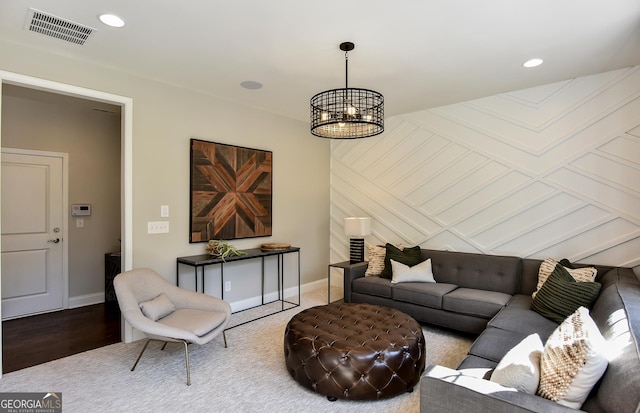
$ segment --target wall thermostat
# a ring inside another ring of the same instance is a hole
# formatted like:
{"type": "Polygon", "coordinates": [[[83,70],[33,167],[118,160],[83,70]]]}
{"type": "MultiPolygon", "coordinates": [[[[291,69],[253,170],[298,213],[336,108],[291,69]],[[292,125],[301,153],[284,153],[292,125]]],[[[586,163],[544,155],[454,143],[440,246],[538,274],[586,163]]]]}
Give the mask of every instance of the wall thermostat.
{"type": "Polygon", "coordinates": [[[71,213],[72,216],[90,216],[91,214],[91,205],[89,204],[72,204],[71,213]]]}

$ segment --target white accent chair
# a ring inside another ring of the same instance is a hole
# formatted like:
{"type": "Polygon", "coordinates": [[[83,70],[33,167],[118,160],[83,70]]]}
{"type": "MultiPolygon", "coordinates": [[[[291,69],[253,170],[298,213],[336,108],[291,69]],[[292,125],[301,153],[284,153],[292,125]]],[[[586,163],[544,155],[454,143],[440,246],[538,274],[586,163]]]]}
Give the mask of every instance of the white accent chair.
{"type": "Polygon", "coordinates": [[[227,345],[224,331],[230,319],[232,307],[225,301],[208,295],[179,288],[152,270],[145,268],[123,272],[115,277],[114,286],[120,309],[124,318],[134,328],[144,333],[148,339],[131,370],[135,369],[150,340],[164,341],[163,350],[168,342],[179,342],[184,344],[187,376],[187,385],[191,385],[190,376],[188,345],[192,343],[202,345],[208,343],[222,332],[225,349],[227,345]]]}

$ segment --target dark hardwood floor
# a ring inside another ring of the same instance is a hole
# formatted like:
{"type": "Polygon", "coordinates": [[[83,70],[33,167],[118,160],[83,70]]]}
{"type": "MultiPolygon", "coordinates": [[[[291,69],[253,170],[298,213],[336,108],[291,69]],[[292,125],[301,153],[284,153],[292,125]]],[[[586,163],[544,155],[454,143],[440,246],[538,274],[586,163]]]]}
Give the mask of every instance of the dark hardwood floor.
{"type": "Polygon", "coordinates": [[[118,342],[120,341],[120,314],[117,303],[99,304],[5,321],[2,324],[2,366],[4,374],[10,372],[118,342]]]}

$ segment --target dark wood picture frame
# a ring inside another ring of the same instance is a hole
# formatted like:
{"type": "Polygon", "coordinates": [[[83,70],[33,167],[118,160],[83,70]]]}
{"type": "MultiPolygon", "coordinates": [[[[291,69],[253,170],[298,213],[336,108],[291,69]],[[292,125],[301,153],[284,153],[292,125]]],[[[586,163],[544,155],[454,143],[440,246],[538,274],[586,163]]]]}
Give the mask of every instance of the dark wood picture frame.
{"type": "Polygon", "coordinates": [[[192,138],[190,144],[190,226],[189,243],[207,242],[212,239],[223,240],[268,236],[272,236],[272,152],[206,141],[192,138]]]}

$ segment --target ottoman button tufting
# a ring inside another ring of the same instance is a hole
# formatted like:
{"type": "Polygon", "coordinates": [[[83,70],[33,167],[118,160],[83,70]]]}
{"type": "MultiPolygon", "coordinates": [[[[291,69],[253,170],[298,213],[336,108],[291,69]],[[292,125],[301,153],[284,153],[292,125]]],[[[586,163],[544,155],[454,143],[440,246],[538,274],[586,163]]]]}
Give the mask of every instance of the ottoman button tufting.
{"type": "Polygon", "coordinates": [[[394,309],[368,304],[334,303],[327,305],[310,308],[299,313],[290,320],[285,331],[284,342],[285,363],[290,375],[300,384],[327,397],[331,402],[337,399],[368,400],[383,399],[413,390],[425,368],[425,342],[419,323],[406,314],[394,309]],[[335,322],[344,319],[344,324],[335,322]],[[312,319],[316,322],[305,321],[312,319]]]}

